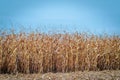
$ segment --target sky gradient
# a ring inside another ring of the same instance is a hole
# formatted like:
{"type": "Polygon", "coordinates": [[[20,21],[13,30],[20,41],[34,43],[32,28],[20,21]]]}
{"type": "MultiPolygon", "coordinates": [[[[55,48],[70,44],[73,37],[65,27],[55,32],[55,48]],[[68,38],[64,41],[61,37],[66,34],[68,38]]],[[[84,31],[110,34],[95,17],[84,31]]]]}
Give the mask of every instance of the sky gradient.
{"type": "Polygon", "coordinates": [[[115,34],[113,33],[120,35],[120,4],[120,0],[0,0],[0,28],[3,29],[7,29],[14,28],[16,31],[21,29],[22,30],[26,31],[31,30],[35,30],[37,29],[43,32],[50,32],[48,31],[55,32],[65,31],[68,32],[76,32],[74,31],[82,32],[82,31],[95,33],[96,34],[106,33],[111,34],[115,34]]]}

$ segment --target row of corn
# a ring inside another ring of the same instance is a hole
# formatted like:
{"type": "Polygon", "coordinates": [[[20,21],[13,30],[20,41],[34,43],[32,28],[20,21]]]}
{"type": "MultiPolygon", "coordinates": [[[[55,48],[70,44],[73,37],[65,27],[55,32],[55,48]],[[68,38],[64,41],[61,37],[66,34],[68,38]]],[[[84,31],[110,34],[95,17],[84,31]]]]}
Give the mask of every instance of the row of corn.
{"type": "Polygon", "coordinates": [[[7,35],[0,36],[0,73],[36,73],[55,72],[63,72],[80,71],[89,70],[87,71],[94,70],[116,70],[120,69],[120,37],[115,35],[111,36],[103,35],[105,36],[99,36],[91,34],[81,33],[76,33],[72,34],[66,33],[62,34],[54,34],[34,33],[30,33],[28,34],[24,33],[14,34],[15,33],[7,35]]]}

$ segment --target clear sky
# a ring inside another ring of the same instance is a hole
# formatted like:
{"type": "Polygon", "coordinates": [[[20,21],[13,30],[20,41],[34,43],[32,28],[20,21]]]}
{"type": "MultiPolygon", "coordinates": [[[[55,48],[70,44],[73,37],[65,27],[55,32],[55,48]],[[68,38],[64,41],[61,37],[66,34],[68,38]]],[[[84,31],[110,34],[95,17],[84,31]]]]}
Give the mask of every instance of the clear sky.
{"type": "Polygon", "coordinates": [[[1,29],[5,29],[14,28],[16,31],[20,29],[21,26],[23,31],[24,29],[25,31],[37,29],[43,32],[54,31],[54,32],[63,31],[71,32],[78,31],[78,32],[82,31],[86,31],[99,34],[103,33],[114,34],[114,33],[120,35],[120,0],[0,0],[0,27],[1,29]]]}

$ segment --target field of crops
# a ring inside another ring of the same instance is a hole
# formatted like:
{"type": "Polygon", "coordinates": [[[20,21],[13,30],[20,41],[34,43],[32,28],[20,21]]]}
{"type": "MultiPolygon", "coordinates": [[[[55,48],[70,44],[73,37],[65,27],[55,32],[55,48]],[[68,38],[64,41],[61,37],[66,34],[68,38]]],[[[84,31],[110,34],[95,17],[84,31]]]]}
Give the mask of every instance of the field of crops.
{"type": "Polygon", "coordinates": [[[114,35],[110,36],[106,35],[102,36],[92,35],[94,34],[80,33],[71,33],[73,34],[65,33],[52,34],[36,33],[28,33],[30,34],[25,33],[13,34],[15,33],[9,34],[1,33],[0,38],[0,73],[37,73],[56,72],[65,72],[84,71],[92,71],[111,70],[120,70],[120,36],[114,35]]]}

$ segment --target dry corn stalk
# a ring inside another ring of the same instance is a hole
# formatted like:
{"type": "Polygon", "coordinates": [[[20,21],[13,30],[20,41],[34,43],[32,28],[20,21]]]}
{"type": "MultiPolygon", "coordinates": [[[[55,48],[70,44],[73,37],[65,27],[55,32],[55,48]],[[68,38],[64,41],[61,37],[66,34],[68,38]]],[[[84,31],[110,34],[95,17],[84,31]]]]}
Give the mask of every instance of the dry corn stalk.
{"type": "Polygon", "coordinates": [[[0,73],[14,73],[18,72],[25,73],[35,73],[54,72],[67,72],[74,71],[93,70],[103,70],[110,69],[108,70],[114,69],[112,70],[120,69],[120,37],[118,36],[102,36],[75,33],[73,34],[66,33],[64,34],[51,34],[31,33],[27,34],[25,33],[22,33],[18,34],[14,34],[4,35],[0,36],[0,73]]]}

